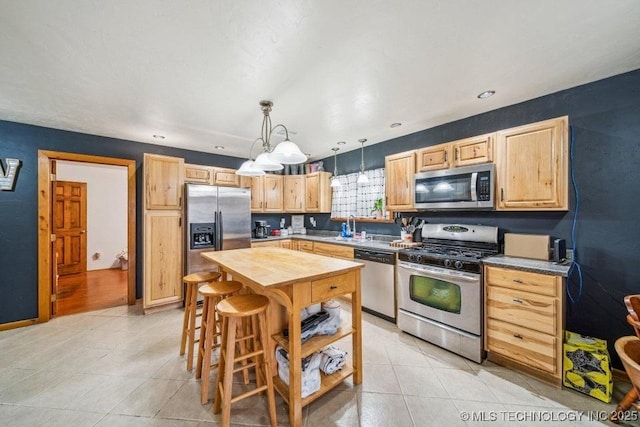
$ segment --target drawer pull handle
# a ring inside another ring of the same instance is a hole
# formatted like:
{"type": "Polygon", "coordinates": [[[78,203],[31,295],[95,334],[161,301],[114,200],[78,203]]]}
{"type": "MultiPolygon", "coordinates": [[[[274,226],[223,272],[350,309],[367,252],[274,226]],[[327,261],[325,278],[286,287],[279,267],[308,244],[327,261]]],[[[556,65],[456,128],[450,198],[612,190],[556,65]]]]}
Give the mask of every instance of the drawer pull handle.
{"type": "Polygon", "coordinates": [[[330,288],[331,290],[336,289],[339,287],[335,285],[330,285],[330,288]]]}
{"type": "Polygon", "coordinates": [[[523,282],[522,280],[518,279],[514,279],[512,280],[516,283],[522,284],[523,282]]]}
{"type": "Polygon", "coordinates": [[[524,301],[518,298],[513,298],[513,300],[512,298],[513,302],[520,304],[524,303],[522,302],[524,301]]]}
{"type": "Polygon", "coordinates": [[[522,336],[518,334],[514,334],[514,337],[518,339],[521,339],[522,341],[523,337],[522,336]]]}

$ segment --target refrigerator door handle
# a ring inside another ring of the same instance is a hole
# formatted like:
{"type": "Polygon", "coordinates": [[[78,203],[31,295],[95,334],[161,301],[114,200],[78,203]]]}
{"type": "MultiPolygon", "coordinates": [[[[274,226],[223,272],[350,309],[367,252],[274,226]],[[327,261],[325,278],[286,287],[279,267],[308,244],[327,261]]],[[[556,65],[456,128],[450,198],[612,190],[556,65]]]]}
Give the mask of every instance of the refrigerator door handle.
{"type": "Polygon", "coordinates": [[[217,220],[218,228],[218,232],[217,234],[218,242],[216,250],[222,250],[223,240],[223,226],[222,211],[218,211],[217,215],[218,217],[218,222],[217,220]]]}

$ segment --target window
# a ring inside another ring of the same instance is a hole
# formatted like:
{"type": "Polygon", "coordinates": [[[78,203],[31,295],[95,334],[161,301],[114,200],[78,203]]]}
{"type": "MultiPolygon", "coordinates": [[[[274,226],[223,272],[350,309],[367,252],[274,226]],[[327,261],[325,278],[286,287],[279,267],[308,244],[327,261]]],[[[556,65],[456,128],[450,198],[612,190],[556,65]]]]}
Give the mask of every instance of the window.
{"type": "Polygon", "coordinates": [[[358,173],[354,173],[346,175],[339,175],[338,179],[341,185],[340,187],[333,187],[333,192],[331,218],[346,218],[353,214],[357,217],[374,217],[376,214],[371,212],[377,199],[384,199],[385,191],[384,167],[379,169],[365,171],[365,175],[369,178],[369,182],[365,184],[357,184],[358,173]]]}

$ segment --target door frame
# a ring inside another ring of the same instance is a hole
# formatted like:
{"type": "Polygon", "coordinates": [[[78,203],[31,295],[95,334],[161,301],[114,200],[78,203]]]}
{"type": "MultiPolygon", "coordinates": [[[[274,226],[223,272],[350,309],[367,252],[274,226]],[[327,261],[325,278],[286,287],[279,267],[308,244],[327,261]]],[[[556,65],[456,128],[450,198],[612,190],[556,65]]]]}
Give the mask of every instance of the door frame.
{"type": "Polygon", "coordinates": [[[129,259],[127,300],[129,305],[135,304],[136,300],[136,177],[136,161],[132,160],[81,154],[43,150],[38,150],[38,323],[47,322],[51,317],[51,293],[53,276],[52,243],[51,239],[52,231],[52,183],[51,164],[53,160],[62,160],[127,167],[128,174],[127,197],[127,240],[129,259]]]}

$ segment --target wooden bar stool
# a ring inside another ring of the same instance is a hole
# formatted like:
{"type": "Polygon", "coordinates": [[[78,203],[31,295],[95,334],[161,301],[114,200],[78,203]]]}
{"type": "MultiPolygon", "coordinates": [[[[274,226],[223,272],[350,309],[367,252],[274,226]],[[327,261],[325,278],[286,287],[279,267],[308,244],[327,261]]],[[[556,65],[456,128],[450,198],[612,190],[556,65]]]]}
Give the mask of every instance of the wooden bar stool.
{"type": "Polygon", "coordinates": [[[195,338],[195,330],[200,328],[196,326],[196,318],[200,316],[197,311],[197,291],[200,284],[209,283],[218,280],[221,275],[217,272],[196,272],[183,277],[183,281],[186,286],[186,292],[185,305],[180,352],[181,356],[185,354],[185,349],[188,341],[187,364],[187,371],[193,369],[193,358],[194,346],[199,340],[195,338]]]}
{"type": "Polygon", "coordinates": [[[222,345],[216,382],[214,409],[215,414],[222,412],[221,424],[228,427],[230,420],[231,404],[248,397],[266,390],[267,394],[268,410],[272,426],[277,426],[273,378],[269,361],[269,355],[267,343],[268,335],[266,312],[269,302],[267,297],[255,294],[248,294],[229,297],[219,302],[216,307],[216,311],[222,318],[222,345]],[[254,367],[257,387],[236,396],[232,396],[233,374],[254,367]],[[240,324],[247,333],[240,336],[235,335],[240,324]],[[246,344],[237,346],[247,351],[236,353],[236,344],[242,343],[246,344]],[[241,363],[241,367],[235,368],[235,363],[241,363]]]}
{"type": "Polygon", "coordinates": [[[211,364],[213,350],[221,345],[218,339],[221,335],[222,325],[215,308],[218,303],[225,298],[232,296],[243,288],[243,283],[236,281],[222,281],[220,282],[211,282],[200,287],[197,291],[204,297],[200,339],[198,349],[198,357],[196,367],[196,378],[201,378],[201,400],[202,404],[207,404],[211,369],[217,367],[219,363],[211,364]]]}

